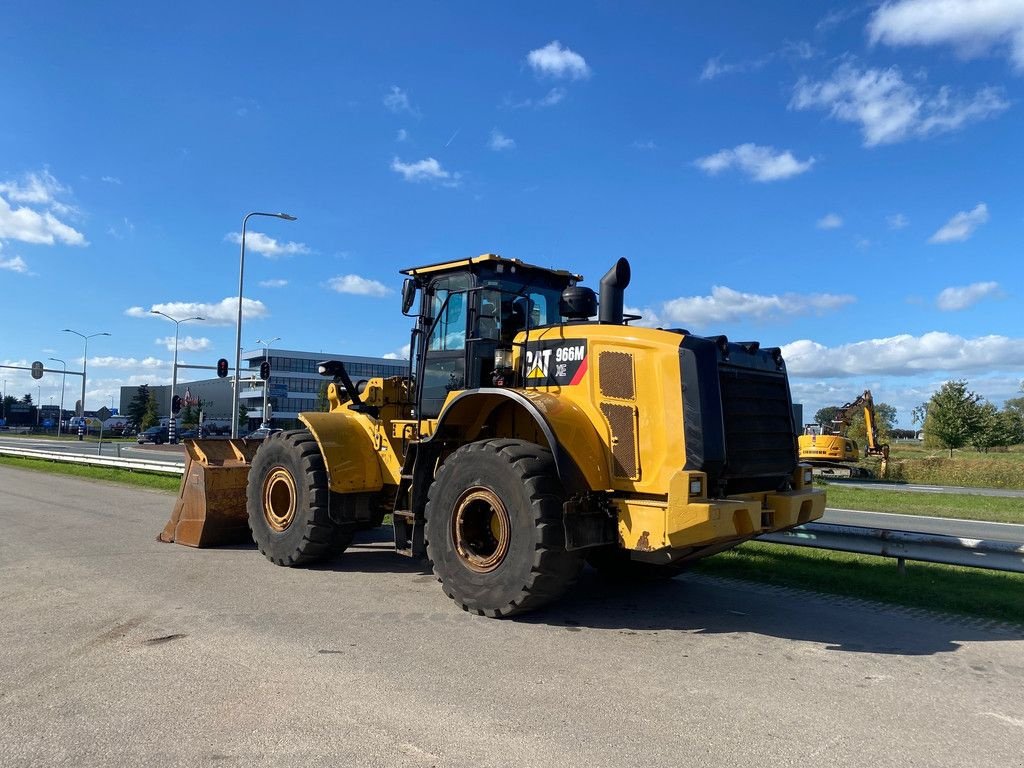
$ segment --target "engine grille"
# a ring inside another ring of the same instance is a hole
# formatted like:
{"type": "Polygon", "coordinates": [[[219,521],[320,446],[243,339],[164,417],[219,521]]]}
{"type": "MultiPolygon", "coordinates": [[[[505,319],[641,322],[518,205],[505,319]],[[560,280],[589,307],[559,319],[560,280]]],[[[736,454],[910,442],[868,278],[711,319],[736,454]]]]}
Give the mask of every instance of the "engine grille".
{"type": "MultiPolygon", "coordinates": [[[[788,476],[795,468],[796,462],[795,440],[788,389],[784,375],[719,364],[719,376],[726,457],[723,479],[788,476]]],[[[736,487],[736,481],[730,481],[730,493],[761,489],[736,487]]]]}

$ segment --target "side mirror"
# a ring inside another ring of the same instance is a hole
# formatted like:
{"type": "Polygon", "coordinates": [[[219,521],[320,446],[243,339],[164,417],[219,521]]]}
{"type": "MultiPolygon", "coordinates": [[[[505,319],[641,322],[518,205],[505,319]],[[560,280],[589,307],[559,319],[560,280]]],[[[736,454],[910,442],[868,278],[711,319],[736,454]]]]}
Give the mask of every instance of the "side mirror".
{"type": "Polygon", "coordinates": [[[403,283],[402,292],[402,314],[407,315],[414,302],[416,293],[416,288],[415,281],[411,278],[406,278],[403,283]]]}

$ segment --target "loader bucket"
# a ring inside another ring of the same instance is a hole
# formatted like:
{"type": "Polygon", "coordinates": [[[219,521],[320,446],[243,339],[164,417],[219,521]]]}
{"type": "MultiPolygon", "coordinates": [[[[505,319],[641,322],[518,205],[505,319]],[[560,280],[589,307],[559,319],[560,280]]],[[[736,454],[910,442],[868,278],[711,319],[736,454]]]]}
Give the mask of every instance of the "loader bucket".
{"type": "Polygon", "coordinates": [[[259,441],[205,439],[189,440],[183,442],[188,457],[177,500],[170,519],[158,537],[159,541],[172,542],[194,547],[203,547],[247,541],[250,537],[247,519],[246,500],[246,484],[252,458],[260,445],[259,441]]]}

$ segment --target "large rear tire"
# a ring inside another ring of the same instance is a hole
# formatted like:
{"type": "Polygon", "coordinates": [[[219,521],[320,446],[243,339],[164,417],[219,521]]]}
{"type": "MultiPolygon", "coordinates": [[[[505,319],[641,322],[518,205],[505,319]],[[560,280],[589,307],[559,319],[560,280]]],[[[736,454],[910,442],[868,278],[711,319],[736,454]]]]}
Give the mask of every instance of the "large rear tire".
{"type": "Polygon", "coordinates": [[[560,597],[572,585],[582,568],[582,559],[577,553],[566,551],[562,518],[563,491],[550,451],[530,442],[507,439],[495,439],[466,444],[448,457],[439,469],[427,495],[425,531],[427,555],[446,594],[468,611],[492,617],[505,617],[535,609],[560,597]]]}
{"type": "Polygon", "coordinates": [[[254,457],[247,481],[247,506],[249,525],[253,538],[259,549],[270,561],[283,566],[294,566],[312,563],[341,553],[352,542],[355,526],[340,526],[331,521],[328,512],[329,491],[326,470],[318,445],[308,430],[293,430],[271,435],[264,440],[254,457]]]}

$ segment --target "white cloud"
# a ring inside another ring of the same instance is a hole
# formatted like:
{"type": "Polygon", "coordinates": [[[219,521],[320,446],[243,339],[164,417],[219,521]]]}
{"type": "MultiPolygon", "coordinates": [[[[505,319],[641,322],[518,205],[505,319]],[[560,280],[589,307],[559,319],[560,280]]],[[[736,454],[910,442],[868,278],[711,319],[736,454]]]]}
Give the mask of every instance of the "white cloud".
{"type": "Polygon", "coordinates": [[[410,356],[410,345],[408,343],[396,351],[385,353],[382,357],[389,360],[408,360],[410,356]]]}
{"type": "Polygon", "coordinates": [[[506,96],[501,106],[505,108],[516,109],[533,108],[540,109],[557,105],[565,99],[567,92],[565,88],[559,87],[553,87],[542,97],[536,100],[529,98],[517,102],[512,100],[511,96],[506,96]]]}
{"type": "Polygon", "coordinates": [[[819,53],[808,41],[787,41],[778,50],[772,51],[758,58],[741,60],[733,62],[722,62],[722,55],[707,60],[698,79],[702,81],[709,81],[725,75],[757,71],[763,68],[777,58],[783,58],[793,60],[806,60],[814,57],[819,53]]]}
{"type": "Polygon", "coordinates": [[[403,128],[397,131],[396,136],[396,142],[404,142],[408,140],[409,136],[408,131],[403,128]]]}
{"type": "Polygon", "coordinates": [[[119,185],[123,184],[122,183],[121,179],[111,176],[104,176],[100,178],[102,182],[112,184],[119,185]]]}
{"type": "Polygon", "coordinates": [[[779,151],[772,147],[745,143],[730,149],[723,149],[716,153],[696,160],[695,165],[710,175],[716,175],[723,171],[734,167],[744,172],[756,181],[763,182],[785,179],[809,171],[816,159],[812,157],[802,161],[797,160],[789,150],[779,151]]]}
{"type": "Polygon", "coordinates": [[[541,108],[552,106],[554,106],[563,101],[567,93],[565,89],[560,87],[555,87],[550,89],[547,94],[536,102],[536,107],[541,108]]]}
{"type": "Polygon", "coordinates": [[[822,293],[812,294],[802,294],[764,295],[742,292],[723,286],[713,286],[710,296],[681,297],[664,303],[662,320],[696,326],[705,326],[733,321],[742,318],[751,318],[761,320],[795,315],[818,314],[836,310],[855,301],[853,296],[822,293]]]}
{"type": "Polygon", "coordinates": [[[657,312],[649,307],[640,308],[636,307],[625,306],[623,311],[625,315],[638,315],[642,318],[639,320],[631,320],[629,324],[641,327],[649,327],[653,328],[662,326],[662,322],[657,312]]]}
{"type": "MultiPolygon", "coordinates": [[[[178,347],[179,351],[200,351],[208,349],[212,346],[210,339],[203,337],[197,338],[190,336],[178,339],[178,347]]],[[[175,340],[174,336],[168,336],[154,340],[156,344],[165,346],[168,351],[173,352],[175,344],[175,340]]]]}
{"type": "Polygon", "coordinates": [[[632,142],[631,147],[641,151],[652,151],[658,149],[658,145],[654,141],[649,139],[645,140],[639,140],[639,139],[632,142]]]}
{"type": "Polygon", "coordinates": [[[987,296],[998,294],[999,290],[999,283],[992,281],[975,283],[965,286],[954,286],[948,287],[941,291],[936,300],[936,304],[941,311],[956,311],[968,308],[987,296]]]}
{"type": "MultiPolygon", "coordinates": [[[[238,297],[228,297],[217,303],[187,302],[173,302],[154,304],[148,309],[137,306],[128,308],[124,314],[130,317],[141,318],[153,318],[152,310],[157,310],[176,318],[196,316],[203,317],[205,321],[214,325],[232,326],[236,323],[238,308],[238,297]]],[[[245,320],[261,319],[270,315],[262,301],[242,298],[242,315],[245,320]]]]}
{"type": "Polygon", "coordinates": [[[0,193],[9,200],[14,202],[38,205],[50,205],[57,202],[57,196],[71,192],[68,188],[60,183],[49,171],[45,170],[39,173],[27,173],[22,184],[15,181],[0,182],[0,193]]]}
{"type": "Polygon", "coordinates": [[[10,181],[0,182],[0,241],[9,239],[28,243],[51,245],[57,242],[80,246],[88,245],[83,234],[57,217],[76,213],[75,207],[59,201],[59,196],[69,193],[69,189],[47,171],[26,174],[22,181],[10,181]]]}
{"type": "Polygon", "coordinates": [[[946,85],[930,95],[923,94],[917,87],[906,82],[898,68],[862,70],[847,62],[839,66],[829,79],[816,82],[802,76],[797,83],[789,107],[797,110],[824,109],[835,119],[860,125],[865,147],[893,143],[912,138],[924,138],[935,134],[957,130],[972,122],[991,118],[1008,108],[1009,104],[1000,88],[984,87],[969,97],[956,94],[946,85]]]}
{"type": "Polygon", "coordinates": [[[404,163],[398,157],[394,157],[390,166],[393,171],[400,174],[406,182],[434,181],[440,182],[445,186],[459,186],[460,174],[447,172],[436,159],[431,157],[412,163],[404,163]]]}
{"type": "Polygon", "coordinates": [[[842,227],[843,221],[842,217],[834,213],[828,213],[816,222],[816,226],[820,229],[830,230],[842,227]]]}
{"type": "Polygon", "coordinates": [[[902,213],[898,213],[886,217],[886,221],[889,228],[895,230],[905,228],[909,223],[909,219],[902,213]]]}
{"type": "Polygon", "coordinates": [[[496,151],[511,150],[516,148],[516,141],[506,136],[497,129],[492,129],[488,145],[491,150],[496,151]]]}
{"type": "Polygon", "coordinates": [[[985,223],[990,219],[986,203],[979,203],[970,211],[961,211],[956,214],[928,239],[930,243],[937,244],[967,240],[980,225],[985,223]]]}
{"type": "MultiPolygon", "coordinates": [[[[255,231],[246,232],[246,248],[261,254],[271,259],[300,254],[307,254],[311,252],[307,244],[291,241],[282,243],[263,233],[255,231]]],[[[226,235],[225,239],[236,244],[241,244],[241,233],[234,232],[226,235]]]]}
{"type": "Polygon", "coordinates": [[[282,287],[287,286],[289,281],[286,279],[269,279],[258,282],[261,287],[274,288],[282,287]]]}
{"type": "Polygon", "coordinates": [[[353,274],[336,276],[328,280],[327,284],[332,290],[341,293],[380,297],[387,295],[392,291],[380,282],[353,274]]]}
{"type": "Polygon", "coordinates": [[[541,48],[532,50],[527,54],[527,61],[535,73],[541,76],[550,76],[556,78],[584,79],[590,77],[591,71],[583,56],[562,45],[556,40],[541,48]]]}
{"type": "Polygon", "coordinates": [[[797,376],[860,377],[871,375],[909,375],[941,371],[958,372],[1016,369],[1024,368],[1024,340],[995,335],[969,339],[943,332],[931,332],[918,336],[904,334],[891,337],[861,341],[830,348],[811,340],[800,340],[784,345],[782,349],[790,373],[797,376]]]}
{"type": "Polygon", "coordinates": [[[171,363],[169,360],[163,360],[153,357],[147,357],[143,359],[138,359],[131,357],[105,356],[98,356],[89,359],[89,364],[90,368],[115,368],[126,369],[170,367],[171,363]]]}
{"type": "Polygon", "coordinates": [[[13,258],[7,259],[0,258],[0,269],[7,270],[23,274],[30,274],[28,266],[24,260],[18,256],[14,256],[13,258]]]}
{"type": "Polygon", "coordinates": [[[1024,71],[1024,4],[1018,0],[899,0],[885,3],[875,12],[868,25],[869,40],[873,43],[882,42],[893,46],[916,45],[952,45],[962,57],[972,57],[989,53],[992,49],[1007,50],[1017,70],[1024,71]]]}
{"type": "Polygon", "coordinates": [[[406,92],[397,86],[391,86],[390,90],[383,98],[383,103],[387,109],[396,114],[407,113],[415,117],[420,117],[420,112],[411,103],[406,92]]]}

